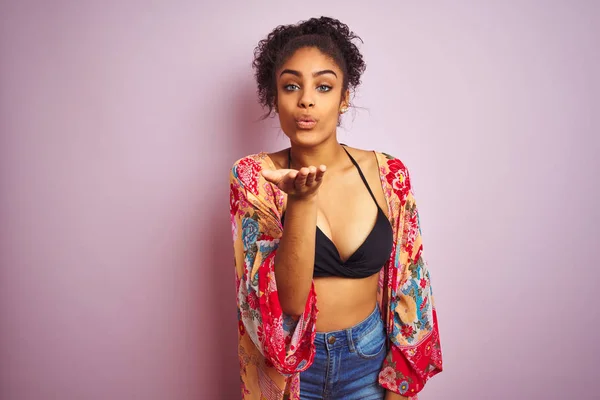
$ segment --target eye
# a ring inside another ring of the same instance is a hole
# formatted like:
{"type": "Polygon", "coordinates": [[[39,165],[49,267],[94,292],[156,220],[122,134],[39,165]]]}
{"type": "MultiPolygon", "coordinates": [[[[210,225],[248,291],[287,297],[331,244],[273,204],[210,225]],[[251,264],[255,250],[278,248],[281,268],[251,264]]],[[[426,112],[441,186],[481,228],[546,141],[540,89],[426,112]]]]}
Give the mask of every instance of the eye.
{"type": "Polygon", "coordinates": [[[294,91],[299,89],[299,86],[294,84],[289,84],[284,86],[284,90],[289,91],[294,91]]]}
{"type": "Polygon", "coordinates": [[[319,85],[317,88],[317,90],[324,92],[327,92],[331,90],[332,88],[331,86],[327,85],[323,84],[325,85],[319,85]]]}

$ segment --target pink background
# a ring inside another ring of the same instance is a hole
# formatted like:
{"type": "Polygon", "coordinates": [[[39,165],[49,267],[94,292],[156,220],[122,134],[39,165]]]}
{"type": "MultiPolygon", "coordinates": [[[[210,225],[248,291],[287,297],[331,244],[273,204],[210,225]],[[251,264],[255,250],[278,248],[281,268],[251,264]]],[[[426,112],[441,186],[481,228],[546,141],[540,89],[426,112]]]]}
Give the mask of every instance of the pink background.
{"type": "Polygon", "coordinates": [[[371,3],[346,1],[265,2],[141,1],[0,1],[0,399],[5,400],[239,399],[233,261],[228,212],[228,171],[233,161],[247,154],[287,146],[276,120],[256,122],[260,114],[250,65],[255,44],[275,26],[323,14],[342,19],[366,41],[362,48],[368,67],[354,105],[363,108],[345,117],[339,139],[353,146],[385,151],[401,158],[411,170],[422,215],[423,232],[439,312],[446,371],[429,382],[421,399],[599,399],[599,312],[595,291],[600,278],[599,229],[599,139],[600,3],[592,1],[460,1],[371,3]]]}

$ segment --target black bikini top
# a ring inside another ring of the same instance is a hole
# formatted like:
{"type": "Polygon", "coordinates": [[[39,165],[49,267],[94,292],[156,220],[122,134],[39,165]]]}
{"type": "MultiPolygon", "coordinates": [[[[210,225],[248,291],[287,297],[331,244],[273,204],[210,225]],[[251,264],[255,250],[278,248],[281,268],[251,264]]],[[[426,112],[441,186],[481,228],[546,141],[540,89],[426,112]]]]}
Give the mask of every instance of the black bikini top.
{"type": "MultiPolygon", "coordinates": [[[[378,209],[375,225],[365,240],[358,248],[346,261],[342,260],[339,252],[332,240],[317,227],[316,231],[314,277],[324,277],[335,276],[351,278],[365,278],[378,273],[389,259],[393,246],[393,230],[383,211],[379,206],[357,162],[344,147],[345,151],[356,168],[363,182],[367,188],[378,209]]],[[[291,152],[288,156],[288,169],[291,165],[291,152]]],[[[285,211],[280,219],[283,226],[285,211]]]]}

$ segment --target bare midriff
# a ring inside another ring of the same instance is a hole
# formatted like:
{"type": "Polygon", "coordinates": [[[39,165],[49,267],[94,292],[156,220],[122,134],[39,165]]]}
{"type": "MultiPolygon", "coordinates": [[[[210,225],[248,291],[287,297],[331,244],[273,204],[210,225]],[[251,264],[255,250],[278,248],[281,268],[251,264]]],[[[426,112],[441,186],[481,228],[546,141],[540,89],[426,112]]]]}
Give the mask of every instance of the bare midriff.
{"type": "Polygon", "coordinates": [[[377,290],[379,273],[366,278],[354,279],[338,277],[327,277],[314,279],[315,290],[317,297],[317,306],[319,310],[316,325],[317,332],[327,332],[346,329],[351,327],[365,320],[374,310],[377,300],[377,290]]]}

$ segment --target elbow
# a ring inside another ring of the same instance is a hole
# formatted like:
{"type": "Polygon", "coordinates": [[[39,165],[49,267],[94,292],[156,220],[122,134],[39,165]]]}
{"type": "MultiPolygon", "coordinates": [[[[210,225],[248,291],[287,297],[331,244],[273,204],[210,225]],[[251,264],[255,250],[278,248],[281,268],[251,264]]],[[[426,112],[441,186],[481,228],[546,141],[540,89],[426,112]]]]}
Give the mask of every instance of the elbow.
{"type": "Polygon", "coordinates": [[[306,292],[299,290],[298,287],[291,287],[280,280],[276,282],[278,287],[277,293],[280,306],[283,313],[293,318],[297,318],[303,315],[305,311],[310,293],[310,285],[306,292]]]}
{"type": "Polygon", "coordinates": [[[288,304],[280,299],[280,303],[281,307],[283,313],[292,318],[297,319],[301,317],[299,316],[302,316],[304,312],[304,305],[302,304],[288,304]]]}
{"type": "Polygon", "coordinates": [[[303,315],[306,309],[308,301],[311,295],[312,273],[306,277],[298,277],[294,275],[290,276],[285,274],[286,270],[287,269],[283,268],[284,274],[280,273],[277,267],[280,265],[275,264],[275,278],[279,303],[283,313],[293,318],[297,318],[303,315]]]}
{"type": "Polygon", "coordinates": [[[286,315],[295,319],[299,318],[304,314],[307,301],[307,297],[304,297],[303,299],[285,296],[284,297],[281,292],[278,295],[282,312],[286,315]]]}

